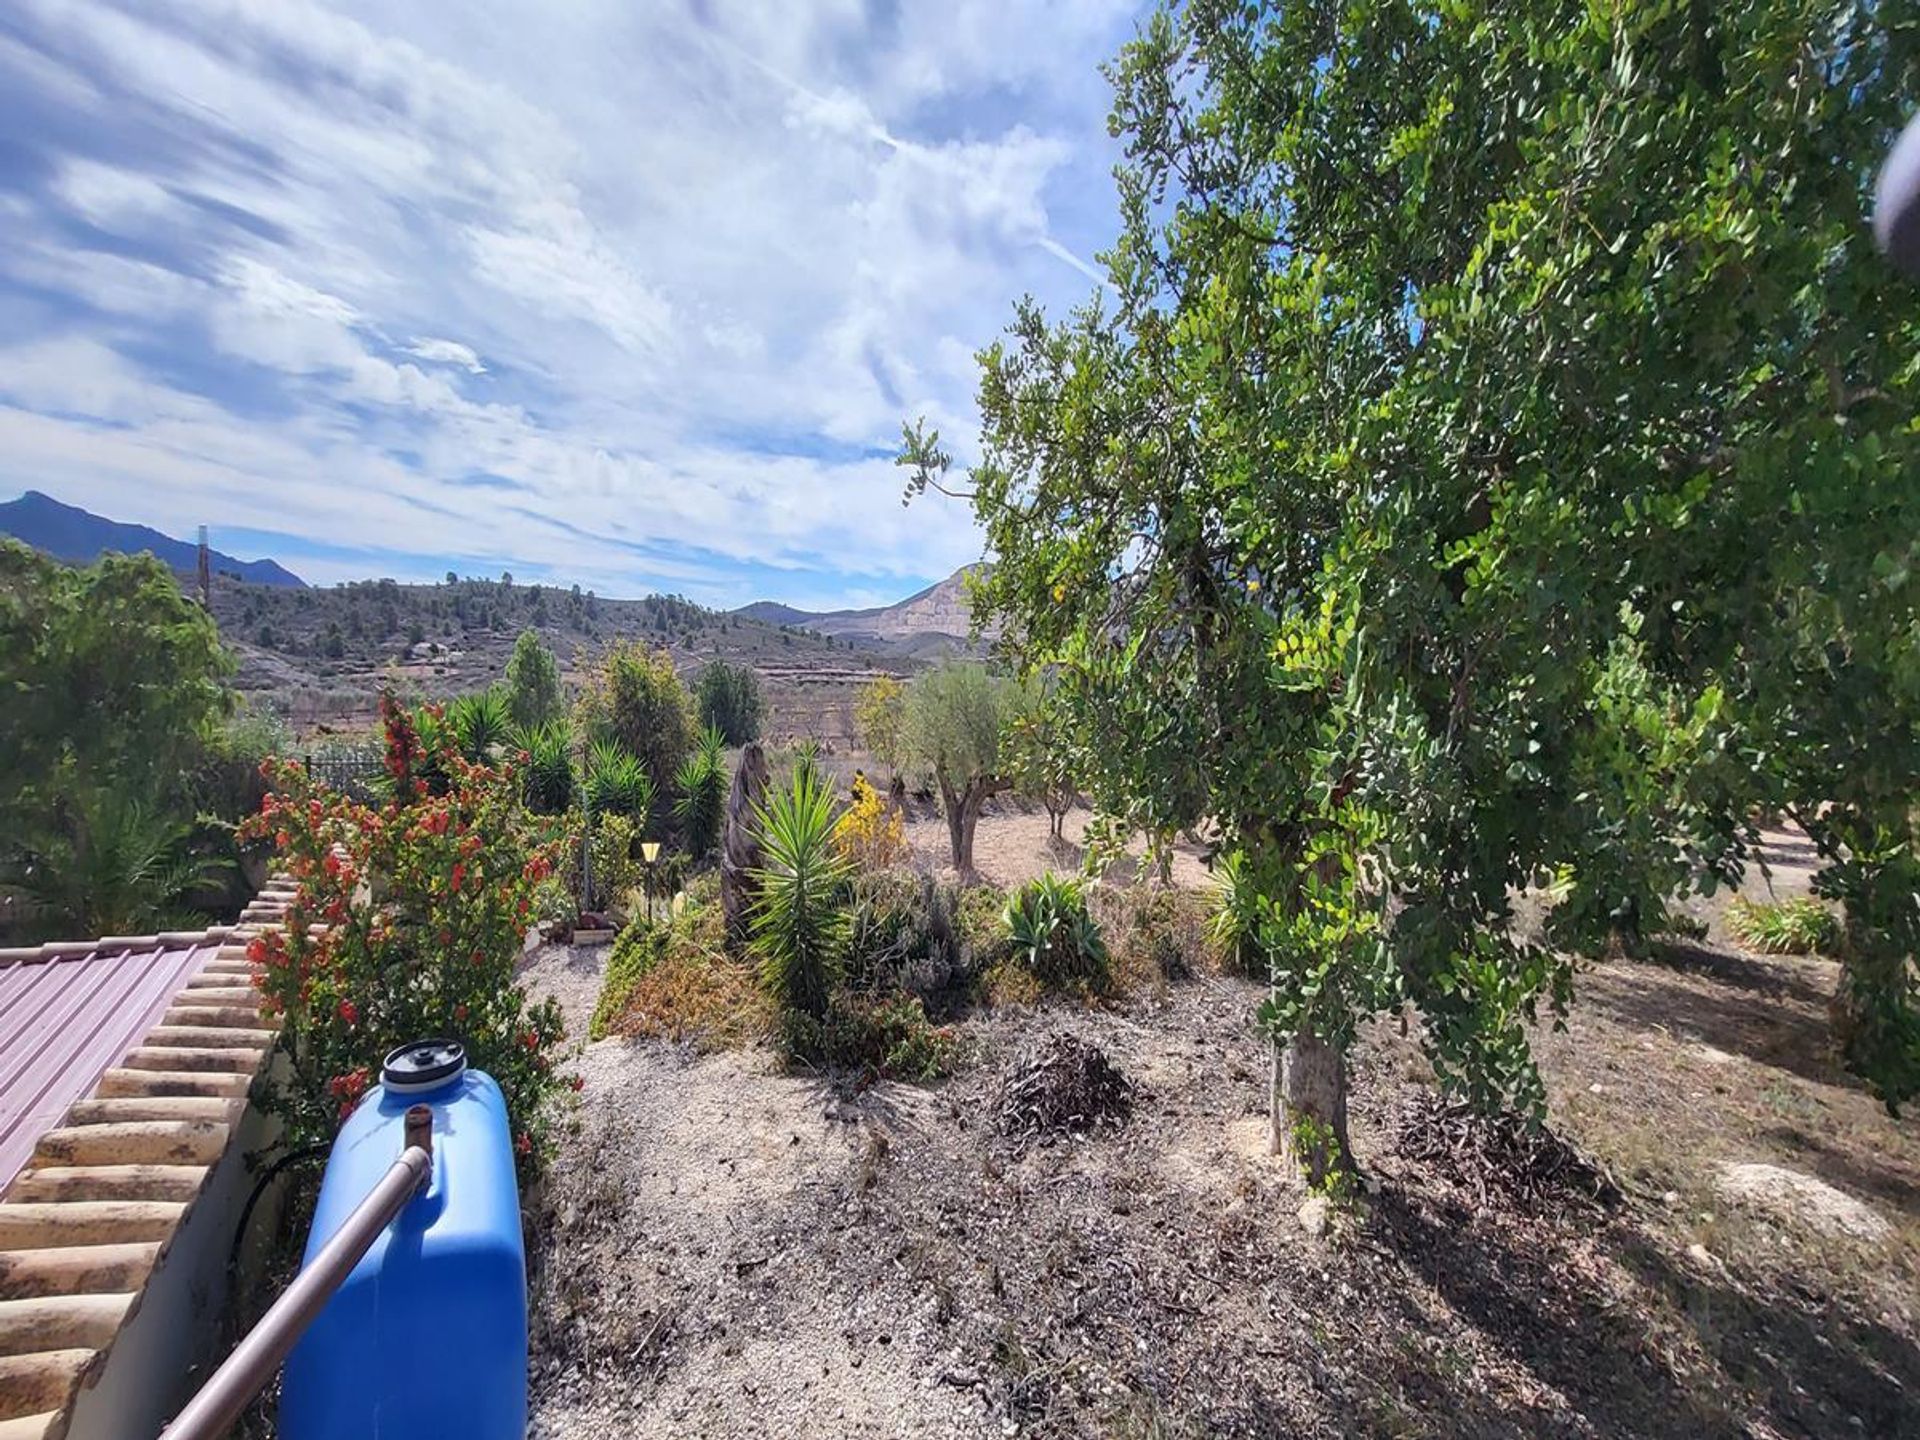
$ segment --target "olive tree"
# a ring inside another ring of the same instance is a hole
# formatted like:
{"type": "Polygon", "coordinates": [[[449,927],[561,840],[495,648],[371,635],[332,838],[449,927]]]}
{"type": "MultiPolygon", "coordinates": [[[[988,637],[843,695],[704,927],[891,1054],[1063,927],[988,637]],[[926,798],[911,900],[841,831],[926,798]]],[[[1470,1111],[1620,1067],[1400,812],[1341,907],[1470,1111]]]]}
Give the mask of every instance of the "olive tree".
{"type": "Polygon", "coordinates": [[[1003,733],[1016,705],[1013,684],[974,663],[947,662],[916,677],[906,690],[901,726],[901,751],[908,763],[930,771],[939,789],[949,831],[952,864],[963,877],[973,874],[973,841],[980,812],[987,798],[1010,787],[1010,779],[1002,773],[1003,733]]]}
{"type": "MultiPolygon", "coordinates": [[[[1526,1035],[1538,1007],[1571,999],[1572,955],[1659,911],[1681,887],[1731,878],[1751,846],[1750,808],[1774,795],[1803,807],[1836,891],[1893,897],[1913,878],[1915,624],[1906,579],[1920,525],[1912,428],[1920,297],[1875,264],[1860,204],[1915,80],[1915,37],[1867,7],[1785,0],[1712,11],[1661,5],[1253,5],[1201,0],[1154,16],[1114,67],[1113,128],[1127,150],[1107,293],[1057,324],[1023,303],[1007,338],[982,352],[982,456],[963,486],[934,433],[908,429],[910,482],[970,496],[994,563],[975,596],[978,620],[1002,620],[1022,668],[1050,667],[1084,728],[1094,802],[1152,830],[1205,821],[1254,889],[1273,988],[1263,1016],[1276,1043],[1274,1130],[1315,1177],[1346,1162],[1344,1054],[1366,1016],[1410,1007],[1441,1079],[1488,1107],[1545,1110],[1526,1035]],[[1547,945],[1516,935],[1512,897],[1543,885],[1556,897],[1547,945]]],[[[1880,1051],[1912,1056],[1912,883],[1876,913],[1880,1051]]]]}

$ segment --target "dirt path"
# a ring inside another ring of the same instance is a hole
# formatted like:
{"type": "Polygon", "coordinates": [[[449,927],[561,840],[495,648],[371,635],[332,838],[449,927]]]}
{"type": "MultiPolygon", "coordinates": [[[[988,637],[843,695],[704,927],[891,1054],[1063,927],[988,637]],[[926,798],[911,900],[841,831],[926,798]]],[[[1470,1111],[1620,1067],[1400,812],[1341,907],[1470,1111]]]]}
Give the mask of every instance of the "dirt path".
{"type": "Polygon", "coordinates": [[[545,942],[527,951],[518,967],[518,979],[536,996],[552,996],[560,1004],[569,1040],[584,1041],[604,976],[609,946],[579,947],[545,942]]]}

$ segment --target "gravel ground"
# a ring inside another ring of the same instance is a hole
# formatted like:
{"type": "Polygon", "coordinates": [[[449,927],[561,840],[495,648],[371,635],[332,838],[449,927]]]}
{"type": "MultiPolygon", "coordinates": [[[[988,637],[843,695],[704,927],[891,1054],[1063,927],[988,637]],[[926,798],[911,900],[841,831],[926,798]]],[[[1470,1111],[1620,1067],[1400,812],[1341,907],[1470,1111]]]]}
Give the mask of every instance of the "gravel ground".
{"type": "Polygon", "coordinates": [[[560,1004],[569,1039],[584,1041],[600,991],[610,946],[579,947],[553,943],[543,943],[529,947],[517,972],[522,983],[535,993],[553,996],[560,1004]]]}
{"type": "MultiPolygon", "coordinates": [[[[529,1195],[534,1437],[675,1436],[1741,1436],[1920,1434],[1920,1356],[1912,1297],[1920,1280],[1920,1146],[1834,1068],[1819,1015],[1831,965],[1741,956],[1707,943],[1660,964],[1615,962],[1585,969],[1570,1031],[1536,1037],[1558,1125],[1602,1156],[1629,1191],[1618,1208],[1520,1206],[1397,1148],[1398,1119],[1428,1075],[1396,1024],[1370,1026],[1355,1054],[1351,1128],[1368,1177],[1364,1198],[1322,1238],[1308,1231],[1299,1183],[1265,1152],[1266,1055],[1249,1022],[1260,988],[1217,976],[1174,984],[1115,1009],[1002,1007],[958,1026],[966,1067],[942,1086],[842,1090],[786,1071],[764,1050],[702,1056],[665,1043],[611,1039],[585,1048],[578,1124],[542,1193],[529,1195]],[[993,1131],[1003,1079],[1038,1045],[1060,1034],[1096,1046],[1139,1089],[1119,1129],[1026,1146],[993,1131]],[[1724,1163],[1759,1161],[1822,1175],[1890,1219],[1885,1242],[1796,1235],[1797,1220],[1728,1215],[1711,1188],[1724,1163]]],[[[585,1025],[606,953],[548,947],[530,954],[525,976],[585,1025]]]]}

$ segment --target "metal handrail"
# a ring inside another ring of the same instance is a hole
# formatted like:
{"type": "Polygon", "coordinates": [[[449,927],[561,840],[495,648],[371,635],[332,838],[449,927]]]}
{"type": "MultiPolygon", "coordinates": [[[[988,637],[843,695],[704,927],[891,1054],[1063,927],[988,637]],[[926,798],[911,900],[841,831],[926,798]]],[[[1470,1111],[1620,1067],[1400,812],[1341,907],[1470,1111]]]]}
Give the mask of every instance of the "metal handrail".
{"type": "Polygon", "coordinates": [[[405,1147],[392,1166],[170,1424],[161,1431],[164,1440],[219,1440],[269,1381],[300,1338],[384,1230],[430,1182],[432,1163],[431,1108],[416,1104],[405,1116],[405,1147]]]}

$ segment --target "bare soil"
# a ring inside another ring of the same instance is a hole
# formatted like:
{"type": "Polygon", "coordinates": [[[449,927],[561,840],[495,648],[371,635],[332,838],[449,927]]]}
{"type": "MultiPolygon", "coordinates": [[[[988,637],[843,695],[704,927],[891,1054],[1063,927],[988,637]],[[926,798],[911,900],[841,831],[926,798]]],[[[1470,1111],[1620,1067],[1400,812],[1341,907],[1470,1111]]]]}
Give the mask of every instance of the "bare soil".
{"type": "MultiPolygon", "coordinates": [[[[657,1042],[604,1041],[585,1050],[578,1130],[529,1214],[534,1247],[534,1436],[1225,1435],[1889,1436],[1920,1433],[1920,1137],[1839,1072],[1825,1038],[1830,963],[1749,956],[1710,940],[1585,969],[1567,1030],[1537,1035],[1556,1130],[1601,1163],[1623,1192],[1617,1205],[1523,1203],[1396,1147],[1401,1115],[1431,1077],[1397,1022],[1372,1026],[1355,1052],[1351,1123],[1366,1185],[1318,1239],[1295,1218],[1307,1196],[1266,1147],[1266,1053],[1250,1022],[1259,987],[1215,975],[1143,990],[1107,1010],[1063,1004],[982,1012],[959,1026],[969,1063],[944,1085],[842,1092],[825,1078],[789,1075],[763,1050],[703,1056],[657,1042]],[[1000,1134],[993,1121],[1006,1076],[1043,1041],[1064,1034],[1096,1047],[1136,1088],[1124,1122],[1042,1142],[1000,1134]],[[1724,1191],[1727,1166],[1767,1164],[1824,1182],[1886,1224],[1839,1231],[1789,1206],[1742,1204],[1724,1191]]],[[[532,956],[527,978],[577,1011],[596,960],[555,947],[532,956]]],[[[996,879],[1019,878],[1020,839],[1044,814],[983,821],[980,862],[996,879]]]]}

